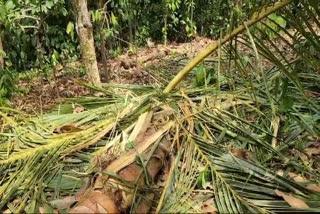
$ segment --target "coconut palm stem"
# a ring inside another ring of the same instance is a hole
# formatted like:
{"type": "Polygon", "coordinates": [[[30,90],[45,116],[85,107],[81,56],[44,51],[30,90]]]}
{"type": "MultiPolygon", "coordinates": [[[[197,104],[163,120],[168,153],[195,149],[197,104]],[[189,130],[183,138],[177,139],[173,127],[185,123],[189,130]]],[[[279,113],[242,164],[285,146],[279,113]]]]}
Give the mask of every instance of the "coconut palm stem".
{"type": "Polygon", "coordinates": [[[257,14],[255,14],[247,21],[233,30],[230,34],[228,34],[221,39],[208,46],[205,50],[200,53],[181,70],[171,81],[167,86],[164,91],[164,93],[170,93],[183,79],[190,71],[208,56],[214,51],[216,50],[222,45],[229,41],[237,35],[243,32],[246,28],[246,26],[249,27],[253,25],[262,19],[285,6],[291,2],[293,0],[283,0],[278,2],[272,6],[267,8],[261,12],[257,14]]]}

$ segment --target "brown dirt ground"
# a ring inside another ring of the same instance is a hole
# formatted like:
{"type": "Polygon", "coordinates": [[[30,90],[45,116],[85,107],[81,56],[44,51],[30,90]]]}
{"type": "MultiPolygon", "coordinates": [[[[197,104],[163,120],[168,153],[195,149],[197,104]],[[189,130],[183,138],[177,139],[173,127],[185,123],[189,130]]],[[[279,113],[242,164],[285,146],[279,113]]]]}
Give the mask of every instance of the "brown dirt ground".
{"type": "MultiPolygon", "coordinates": [[[[163,63],[169,60],[174,61],[174,57],[180,55],[184,55],[185,58],[190,59],[196,55],[200,51],[214,41],[207,38],[197,37],[190,43],[172,43],[166,46],[159,44],[157,45],[149,43],[147,47],[137,49],[136,54],[132,54],[126,53],[116,58],[107,60],[107,66],[99,64],[99,68],[101,75],[102,82],[125,84],[137,84],[141,85],[156,84],[157,78],[150,72],[146,68],[151,65],[155,67],[163,65],[163,63]]],[[[23,90],[24,92],[14,97],[11,101],[15,108],[30,113],[36,113],[40,111],[44,111],[50,108],[54,105],[62,102],[64,98],[85,96],[90,94],[90,90],[76,83],[75,80],[82,80],[86,81],[86,77],[79,77],[78,71],[82,67],[81,62],[74,62],[64,65],[57,65],[53,76],[47,79],[42,77],[30,80],[19,80],[19,89],[23,90]],[[72,73],[65,72],[69,70],[77,71],[72,73]]]]}

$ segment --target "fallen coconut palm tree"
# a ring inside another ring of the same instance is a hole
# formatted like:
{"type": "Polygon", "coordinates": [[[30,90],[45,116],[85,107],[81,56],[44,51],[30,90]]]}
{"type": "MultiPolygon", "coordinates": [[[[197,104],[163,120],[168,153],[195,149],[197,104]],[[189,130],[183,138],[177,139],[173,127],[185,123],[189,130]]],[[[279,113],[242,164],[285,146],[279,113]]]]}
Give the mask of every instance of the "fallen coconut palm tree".
{"type": "MultiPolygon", "coordinates": [[[[26,212],[52,212],[56,209],[62,211],[89,213],[148,212],[215,212],[224,213],[319,212],[319,173],[316,166],[319,130],[319,65],[317,61],[310,61],[315,55],[296,48],[293,43],[300,44],[302,37],[319,51],[319,36],[305,33],[305,28],[298,25],[293,25],[301,38],[289,41],[282,35],[292,35],[285,28],[279,38],[288,42],[296,58],[289,61],[279,48],[269,52],[275,46],[267,47],[266,42],[273,44],[272,40],[263,40],[250,33],[255,23],[261,23],[271,13],[280,10],[290,14],[285,8],[291,1],[281,1],[266,9],[210,47],[182,70],[163,92],[159,88],[105,85],[105,89],[97,89],[106,94],[104,98],[84,98],[72,99],[52,112],[38,117],[29,117],[8,109],[1,109],[0,180],[0,210],[13,213],[26,212]],[[176,85],[198,64],[213,51],[225,49],[236,58],[233,68],[225,72],[217,70],[216,84],[195,88],[183,88],[173,91],[176,85]],[[254,75],[245,78],[240,73],[246,69],[237,49],[231,45],[235,41],[253,49],[255,62],[254,75]],[[267,60],[273,65],[266,71],[262,65],[262,58],[267,60]],[[222,76],[227,80],[222,85],[222,76]],[[126,93],[118,93],[125,88],[126,93]]],[[[303,1],[308,17],[317,17],[318,10],[311,1],[303,1]]],[[[308,23],[312,19],[298,21],[308,23]]]]}

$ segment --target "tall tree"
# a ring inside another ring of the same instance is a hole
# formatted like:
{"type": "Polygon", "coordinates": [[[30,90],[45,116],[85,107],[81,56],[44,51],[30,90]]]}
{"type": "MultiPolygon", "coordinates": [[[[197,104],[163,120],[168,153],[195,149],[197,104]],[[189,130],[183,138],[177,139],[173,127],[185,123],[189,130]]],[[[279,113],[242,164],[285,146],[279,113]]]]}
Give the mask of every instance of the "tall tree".
{"type": "Polygon", "coordinates": [[[101,82],[98,68],[97,63],[95,50],[94,46],[93,31],[92,24],[90,20],[90,17],[87,6],[87,1],[85,0],[76,0],[73,4],[75,11],[76,11],[77,29],[78,34],[80,43],[81,55],[84,64],[88,75],[91,82],[96,86],[101,86],[101,82]]]}
{"type": "Polygon", "coordinates": [[[0,33],[0,69],[3,69],[4,67],[4,60],[3,53],[4,53],[2,41],[1,35],[1,31],[0,33]]]}

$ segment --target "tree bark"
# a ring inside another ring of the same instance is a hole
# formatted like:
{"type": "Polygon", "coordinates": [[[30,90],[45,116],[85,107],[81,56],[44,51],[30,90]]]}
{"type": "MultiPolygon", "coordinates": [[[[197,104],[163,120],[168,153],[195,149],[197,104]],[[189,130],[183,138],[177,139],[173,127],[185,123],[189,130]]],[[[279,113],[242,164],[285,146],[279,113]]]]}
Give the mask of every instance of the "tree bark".
{"type": "Polygon", "coordinates": [[[77,31],[80,43],[81,57],[86,69],[87,74],[89,78],[90,82],[96,86],[101,86],[101,82],[98,67],[96,58],[96,54],[94,45],[93,32],[92,23],[91,25],[90,17],[87,6],[87,0],[75,0],[73,4],[76,12],[77,24],[77,31]]]}
{"type": "Polygon", "coordinates": [[[4,67],[4,59],[3,54],[4,53],[2,41],[1,31],[0,33],[0,69],[3,69],[4,67]]]}
{"type": "MultiPolygon", "coordinates": [[[[108,81],[110,76],[109,75],[109,70],[107,69],[108,65],[107,60],[107,52],[105,39],[104,26],[105,25],[104,23],[105,21],[104,20],[100,22],[100,30],[101,48],[101,58],[103,66],[102,73],[101,71],[102,76],[100,77],[105,77],[105,81],[108,81]]],[[[104,5],[104,0],[100,0],[99,3],[99,8],[105,10],[104,5]]]]}

